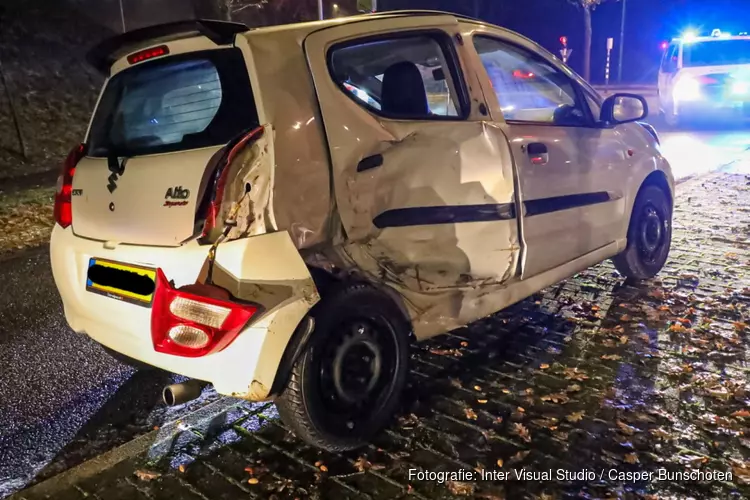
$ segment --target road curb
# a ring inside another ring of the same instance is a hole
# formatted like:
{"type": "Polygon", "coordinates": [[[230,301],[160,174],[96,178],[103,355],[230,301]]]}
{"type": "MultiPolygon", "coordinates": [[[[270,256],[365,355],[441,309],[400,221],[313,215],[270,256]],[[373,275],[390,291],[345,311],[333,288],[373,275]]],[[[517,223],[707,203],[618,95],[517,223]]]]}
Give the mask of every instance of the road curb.
{"type": "Polygon", "coordinates": [[[157,437],[159,430],[154,430],[111,450],[29,488],[11,495],[7,500],[24,500],[28,497],[33,498],[42,498],[55,492],[70,487],[83,480],[89,478],[122,462],[145,452],[149,449],[157,437]]]}
{"type": "Polygon", "coordinates": [[[172,447],[185,431],[195,439],[211,432],[209,428],[217,416],[239,409],[239,413],[234,420],[228,420],[223,423],[224,427],[229,428],[249,415],[262,412],[269,406],[268,402],[249,403],[243,400],[223,396],[218,399],[179,417],[179,419],[166,423],[162,427],[137,437],[123,444],[28,488],[18,491],[5,500],[27,500],[50,497],[53,493],[70,487],[99,474],[123,462],[148,452],[148,457],[144,457],[151,461],[170,452],[172,447]]]}

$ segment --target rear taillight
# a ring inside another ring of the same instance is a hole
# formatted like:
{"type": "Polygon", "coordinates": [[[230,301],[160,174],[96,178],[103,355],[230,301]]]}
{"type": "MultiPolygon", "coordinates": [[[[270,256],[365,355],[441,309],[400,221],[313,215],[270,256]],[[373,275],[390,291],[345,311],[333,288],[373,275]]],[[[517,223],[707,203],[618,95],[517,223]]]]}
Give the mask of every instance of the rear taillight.
{"type": "Polygon", "coordinates": [[[185,357],[198,357],[221,351],[234,341],[241,331],[258,311],[256,306],[231,301],[228,291],[213,285],[190,285],[176,290],[169,282],[161,269],[158,269],[151,316],[151,332],[154,348],[158,352],[185,357]]]}
{"type": "Polygon", "coordinates": [[[85,146],[81,144],[72,149],[62,166],[61,171],[58,177],[55,196],[54,212],[55,222],[65,229],[72,224],[72,189],[73,178],[77,164],[84,157],[85,146]]]}
{"type": "Polygon", "coordinates": [[[261,126],[242,136],[233,143],[229,144],[228,152],[220,162],[214,178],[214,185],[213,192],[211,196],[205,221],[202,233],[202,237],[207,237],[217,226],[217,220],[220,213],[229,171],[228,167],[232,162],[235,157],[251,140],[255,140],[261,136],[264,128],[261,126]]]}

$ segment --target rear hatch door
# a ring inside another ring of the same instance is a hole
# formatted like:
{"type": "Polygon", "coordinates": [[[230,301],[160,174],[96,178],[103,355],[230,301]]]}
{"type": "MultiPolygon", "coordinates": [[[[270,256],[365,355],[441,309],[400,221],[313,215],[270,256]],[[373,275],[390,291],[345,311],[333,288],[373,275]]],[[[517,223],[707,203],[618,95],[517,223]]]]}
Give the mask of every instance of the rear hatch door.
{"type": "MultiPolygon", "coordinates": [[[[179,40],[168,55],[132,65],[127,64],[107,82],[94,115],[87,140],[87,156],[78,163],[73,180],[73,229],[76,235],[92,239],[142,245],[176,246],[200,233],[202,203],[213,165],[212,159],[234,138],[258,126],[258,118],[246,65],[240,49],[229,46],[207,50],[184,51],[187,40],[179,40]]],[[[123,58],[113,67],[123,67],[123,58]]]]}

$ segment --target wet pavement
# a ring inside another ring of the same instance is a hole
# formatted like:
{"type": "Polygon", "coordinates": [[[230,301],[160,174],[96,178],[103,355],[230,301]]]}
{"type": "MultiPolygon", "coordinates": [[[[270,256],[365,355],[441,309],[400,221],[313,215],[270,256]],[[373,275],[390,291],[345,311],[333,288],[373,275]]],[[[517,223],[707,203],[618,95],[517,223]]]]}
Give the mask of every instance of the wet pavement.
{"type": "MultiPolygon", "coordinates": [[[[111,359],[98,345],[68,330],[52,280],[45,249],[0,263],[0,423],[0,498],[147,433],[157,433],[146,459],[162,476],[153,481],[139,480],[132,471],[144,468],[141,455],[52,498],[80,498],[84,492],[99,492],[99,498],[179,497],[192,498],[278,495],[282,498],[396,498],[406,494],[420,498],[441,498],[463,493],[479,498],[555,498],[583,491],[593,498],[630,491],[668,493],[675,497],[724,498],[742,494],[737,477],[750,474],[743,466],[750,454],[750,441],[744,437],[750,412],[744,392],[748,374],[745,359],[748,275],[750,206],[745,178],[721,173],[679,186],[673,249],[669,265],[658,281],[638,286],[622,282],[608,263],[597,267],[489,319],[414,348],[411,386],[399,422],[362,452],[338,457],[311,450],[285,431],[276,418],[273,406],[238,403],[186,424],[180,421],[200,408],[213,408],[221,399],[209,389],[199,401],[170,410],[159,404],[161,387],[178,379],[161,371],[135,372],[111,359]],[[409,468],[427,471],[515,471],[525,467],[525,471],[594,470],[637,471],[663,469],[684,472],[689,467],[734,473],[733,481],[700,486],[686,482],[589,480],[577,482],[512,481],[439,483],[409,478],[409,468]]],[[[748,145],[748,132],[662,132],[663,145],[679,179],[741,158],[748,145]]],[[[750,174],[747,163],[738,163],[730,171],[750,174]]]]}
{"type": "MultiPolygon", "coordinates": [[[[466,496],[474,498],[747,498],[750,493],[750,401],[747,355],[750,327],[750,164],[740,163],[731,170],[682,183],[676,199],[673,248],[667,267],[654,281],[638,284],[625,282],[606,262],[485,320],[413,348],[411,380],[398,420],[362,451],[345,454],[331,454],[312,449],[284,429],[271,405],[235,409],[212,419],[173,427],[168,447],[149,451],[55,493],[48,498],[240,498],[452,498],[466,496]],[[441,482],[438,472],[455,474],[441,482]],[[482,471],[494,480],[481,480],[482,471]],[[515,480],[522,469],[525,479],[515,480]]],[[[97,383],[89,382],[90,405],[73,402],[82,421],[104,403],[101,394],[129,373],[84,359],[93,348],[66,335],[62,328],[43,335],[54,323],[54,317],[37,317],[29,310],[24,330],[41,335],[37,365],[52,358],[51,339],[60,337],[56,350],[65,349],[97,383]]],[[[64,382],[41,390],[48,394],[65,388],[64,382]]],[[[43,439],[55,438],[55,428],[40,434],[43,439]]],[[[18,497],[34,500],[34,491],[18,497]]]]}

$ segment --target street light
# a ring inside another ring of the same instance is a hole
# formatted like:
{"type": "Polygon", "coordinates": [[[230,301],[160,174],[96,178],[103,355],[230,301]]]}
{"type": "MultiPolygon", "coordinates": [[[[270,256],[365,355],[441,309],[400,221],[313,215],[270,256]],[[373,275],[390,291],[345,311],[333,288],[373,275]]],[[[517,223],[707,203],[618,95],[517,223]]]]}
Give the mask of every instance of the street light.
{"type": "Polygon", "coordinates": [[[318,0],[318,10],[319,20],[323,20],[324,18],[323,0],[318,0]]]}

